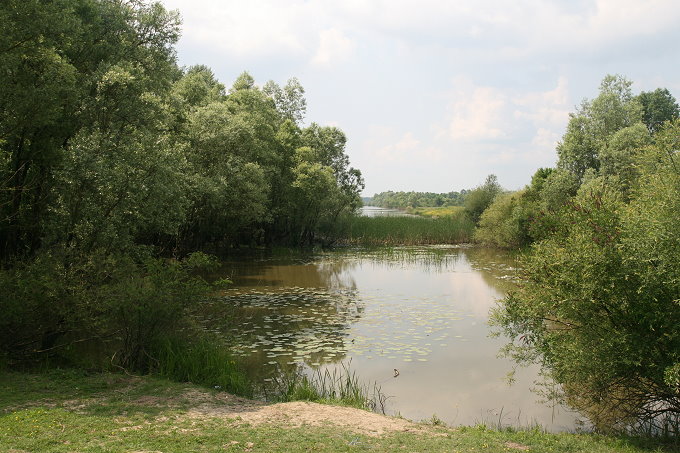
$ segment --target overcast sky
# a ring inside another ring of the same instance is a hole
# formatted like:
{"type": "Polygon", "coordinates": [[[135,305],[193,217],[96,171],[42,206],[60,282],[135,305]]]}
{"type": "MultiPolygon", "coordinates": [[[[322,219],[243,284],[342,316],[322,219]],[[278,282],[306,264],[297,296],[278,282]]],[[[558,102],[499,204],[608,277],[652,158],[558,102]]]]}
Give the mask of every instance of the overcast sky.
{"type": "Polygon", "coordinates": [[[390,189],[444,192],[477,186],[492,172],[506,189],[516,189],[526,185],[537,168],[555,165],[555,145],[565,129],[569,114],[582,99],[595,97],[601,79],[607,74],[621,74],[632,80],[634,93],[664,87],[680,98],[680,0],[488,0],[306,0],[162,0],[167,8],[181,11],[183,35],[177,47],[180,65],[206,64],[227,87],[245,69],[261,84],[271,79],[281,84],[296,76],[305,88],[308,105],[307,121],[340,127],[348,137],[347,151],[353,165],[362,171],[366,181],[365,196],[390,189]]]}

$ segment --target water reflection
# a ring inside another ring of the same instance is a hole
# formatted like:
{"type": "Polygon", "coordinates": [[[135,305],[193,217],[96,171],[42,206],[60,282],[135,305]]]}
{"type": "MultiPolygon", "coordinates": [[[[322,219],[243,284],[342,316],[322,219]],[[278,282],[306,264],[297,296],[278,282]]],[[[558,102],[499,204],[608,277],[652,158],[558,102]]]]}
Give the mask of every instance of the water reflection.
{"type": "Polygon", "coordinates": [[[377,381],[390,397],[388,409],[411,419],[429,418],[434,414],[448,423],[465,424],[487,421],[526,425],[537,422],[552,430],[574,428],[572,414],[536,403],[536,395],[529,392],[537,373],[536,369],[519,369],[514,386],[508,386],[504,379],[513,363],[495,357],[504,340],[488,338],[488,310],[513,284],[517,264],[513,255],[489,250],[449,246],[443,247],[404,247],[369,250],[355,249],[289,259],[265,259],[226,263],[223,273],[235,281],[234,288],[224,292],[222,299],[207,305],[201,319],[206,327],[221,332],[249,362],[252,373],[262,380],[279,370],[300,365],[317,368],[352,359],[352,369],[368,382],[377,381]],[[401,371],[396,379],[392,373],[395,368],[401,371]]]}
{"type": "Polygon", "coordinates": [[[415,216],[400,210],[384,208],[372,206],[363,206],[360,210],[360,215],[368,217],[381,217],[388,216],[392,217],[397,216],[415,216]]]}

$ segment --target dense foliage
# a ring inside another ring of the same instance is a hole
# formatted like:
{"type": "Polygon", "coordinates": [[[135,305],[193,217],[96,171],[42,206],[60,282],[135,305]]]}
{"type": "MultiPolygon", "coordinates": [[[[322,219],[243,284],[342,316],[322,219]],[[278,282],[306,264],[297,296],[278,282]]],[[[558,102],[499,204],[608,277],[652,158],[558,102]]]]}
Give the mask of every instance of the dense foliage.
{"type": "Polygon", "coordinates": [[[478,223],[482,214],[502,191],[502,189],[495,175],[489,175],[483,184],[477,187],[466,194],[464,201],[464,207],[473,222],[476,224],[478,223]]]}
{"type": "Polygon", "coordinates": [[[359,203],[358,194],[363,184],[360,173],[350,167],[344,150],[346,139],[340,129],[313,124],[305,129],[300,123],[305,113],[304,91],[295,78],[282,88],[270,81],[261,90],[247,73],[237,79],[228,93],[204,65],[182,70],[175,65],[173,45],[179,35],[178,16],[155,4],[101,0],[4,2],[0,10],[6,27],[0,46],[0,185],[0,258],[30,255],[47,245],[64,244],[90,250],[99,247],[114,249],[141,243],[163,246],[178,244],[194,249],[210,245],[223,246],[268,241],[311,242],[322,221],[352,211],[359,203]]]}
{"type": "Polygon", "coordinates": [[[624,201],[629,201],[636,185],[641,181],[638,159],[643,150],[655,142],[655,134],[668,122],[680,117],[680,112],[677,102],[666,88],[634,95],[631,90],[632,82],[620,76],[608,76],[601,82],[599,95],[594,100],[584,100],[575,113],[572,113],[562,140],[557,145],[558,162],[555,169],[539,169],[534,176],[530,185],[512,196],[500,197],[480,217],[480,227],[476,234],[478,240],[488,245],[503,247],[523,247],[546,237],[561,221],[556,213],[576,195],[579,188],[600,180],[606,181],[607,186],[618,192],[624,201]]]}
{"type": "Polygon", "coordinates": [[[271,81],[261,87],[245,72],[227,90],[207,67],[178,68],[174,48],[180,32],[178,14],[166,10],[157,2],[107,0],[8,0],[0,3],[0,152],[0,310],[5,314],[0,321],[0,358],[12,363],[89,339],[113,338],[120,347],[115,362],[124,367],[148,368],[155,360],[148,355],[160,332],[174,331],[181,322],[185,305],[201,298],[208,288],[181,258],[196,250],[215,252],[242,245],[281,243],[310,245],[330,223],[356,210],[363,181],[359,171],[349,166],[344,133],[336,128],[302,124],[306,110],[303,87],[293,78],[282,87],[271,81]]]}
{"type": "Polygon", "coordinates": [[[557,168],[539,170],[526,190],[498,197],[482,215],[476,237],[485,242],[508,247],[532,245],[522,260],[523,273],[520,286],[503,300],[493,314],[495,326],[513,340],[505,351],[520,362],[541,363],[548,379],[559,384],[560,392],[550,394],[582,412],[600,429],[644,428],[651,433],[680,434],[680,206],[680,163],[678,159],[680,132],[677,103],[665,89],[633,97],[627,79],[609,76],[603,80],[598,98],[585,102],[571,118],[564,136],[557,148],[559,159],[557,168]]]}

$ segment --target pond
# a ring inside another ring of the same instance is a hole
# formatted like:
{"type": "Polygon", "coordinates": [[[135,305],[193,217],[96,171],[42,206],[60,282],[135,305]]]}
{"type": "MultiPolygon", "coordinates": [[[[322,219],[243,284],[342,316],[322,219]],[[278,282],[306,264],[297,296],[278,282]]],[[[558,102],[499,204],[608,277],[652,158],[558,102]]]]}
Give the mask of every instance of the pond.
{"type": "Polygon", "coordinates": [[[263,380],[283,369],[299,366],[316,369],[350,363],[353,370],[367,383],[377,383],[388,397],[387,412],[415,420],[431,419],[433,415],[450,425],[466,425],[482,423],[522,426],[538,424],[551,431],[575,430],[576,414],[538,402],[539,396],[531,391],[538,379],[537,368],[517,368],[512,386],[508,384],[507,375],[513,368],[513,362],[496,357],[505,339],[489,337],[488,314],[491,307],[513,284],[516,263],[512,255],[494,250],[467,247],[432,246],[428,247],[402,247],[372,250],[352,249],[306,255],[271,257],[225,262],[221,275],[232,279],[235,284],[203,312],[202,322],[228,339],[243,358],[254,378],[263,380]]]}

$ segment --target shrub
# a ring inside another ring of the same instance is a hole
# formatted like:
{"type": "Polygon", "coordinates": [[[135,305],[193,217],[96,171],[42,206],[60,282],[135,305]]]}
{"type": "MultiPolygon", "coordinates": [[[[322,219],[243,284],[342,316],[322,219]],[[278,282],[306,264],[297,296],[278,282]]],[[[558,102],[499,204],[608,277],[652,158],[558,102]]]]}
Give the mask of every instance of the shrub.
{"type": "Polygon", "coordinates": [[[207,293],[209,286],[205,281],[190,274],[196,267],[210,264],[212,260],[201,254],[195,254],[183,261],[164,260],[152,258],[142,251],[136,256],[93,253],[85,255],[69,249],[58,249],[41,253],[34,259],[16,263],[11,268],[0,270],[0,284],[3,289],[0,299],[0,305],[3,315],[0,319],[0,353],[9,364],[34,363],[54,356],[67,357],[64,353],[74,345],[88,342],[109,348],[113,356],[112,361],[122,367],[146,371],[150,364],[149,349],[154,340],[162,333],[174,331],[184,320],[186,307],[207,293]]]}
{"type": "Polygon", "coordinates": [[[496,196],[502,192],[502,188],[499,184],[495,175],[489,175],[484,184],[467,193],[465,198],[464,205],[466,211],[475,224],[478,222],[482,214],[493,201],[496,196]]]}
{"type": "MultiPolygon", "coordinates": [[[[680,356],[680,244],[680,223],[676,220],[680,207],[680,177],[668,163],[665,169],[646,176],[629,206],[622,202],[620,192],[601,179],[589,184],[563,212],[559,227],[550,238],[537,244],[523,260],[525,273],[521,287],[508,295],[494,312],[493,321],[498,330],[514,340],[504,351],[519,361],[540,363],[551,379],[561,385],[563,392],[559,397],[589,417],[596,427],[605,430],[621,430],[642,424],[660,429],[664,419],[680,417],[680,396],[675,378],[680,356]]],[[[656,162],[663,157],[663,153],[648,158],[656,162]]]]}
{"type": "Polygon", "coordinates": [[[498,195],[493,202],[483,213],[480,219],[478,227],[475,231],[474,236],[475,241],[488,245],[504,248],[518,248],[529,244],[532,240],[530,226],[536,211],[536,203],[531,203],[526,196],[526,191],[517,192],[498,195]]]}

